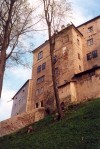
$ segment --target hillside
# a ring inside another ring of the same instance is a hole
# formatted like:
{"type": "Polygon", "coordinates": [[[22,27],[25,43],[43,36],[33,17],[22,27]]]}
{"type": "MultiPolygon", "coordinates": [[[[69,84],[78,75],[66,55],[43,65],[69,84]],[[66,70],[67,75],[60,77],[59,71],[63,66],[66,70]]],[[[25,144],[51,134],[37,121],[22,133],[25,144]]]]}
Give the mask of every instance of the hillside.
{"type": "Polygon", "coordinates": [[[76,106],[70,106],[68,111],[66,111],[64,120],[59,121],[55,121],[53,116],[49,116],[42,120],[32,125],[33,129],[33,133],[27,133],[27,127],[23,129],[16,133],[0,138],[0,149],[100,149],[100,99],[94,99],[96,100],[89,101],[83,104],[76,106]]]}

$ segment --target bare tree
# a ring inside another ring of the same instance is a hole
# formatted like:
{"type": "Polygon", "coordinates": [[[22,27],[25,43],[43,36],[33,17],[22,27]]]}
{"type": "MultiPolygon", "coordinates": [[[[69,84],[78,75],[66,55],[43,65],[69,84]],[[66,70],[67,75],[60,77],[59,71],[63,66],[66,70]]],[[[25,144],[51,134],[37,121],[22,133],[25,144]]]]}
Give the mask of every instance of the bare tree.
{"type": "Polygon", "coordinates": [[[21,38],[28,33],[32,31],[33,24],[32,24],[31,20],[33,11],[34,11],[32,7],[31,8],[27,0],[0,0],[0,96],[1,98],[1,93],[2,89],[3,81],[4,74],[7,61],[10,60],[14,61],[18,64],[23,64],[22,60],[20,60],[20,54],[24,54],[26,53],[25,49],[23,52],[22,49],[22,45],[20,49],[19,46],[19,44],[22,39],[21,38]]]}
{"type": "Polygon", "coordinates": [[[48,29],[49,42],[50,48],[51,63],[52,73],[53,86],[54,94],[56,102],[56,104],[58,112],[58,119],[61,119],[62,117],[62,111],[60,106],[60,102],[58,90],[56,82],[55,69],[55,64],[53,60],[54,56],[55,43],[56,35],[56,30],[58,30],[60,25],[61,25],[63,20],[68,17],[68,15],[71,11],[71,7],[70,3],[66,0],[42,0],[44,5],[44,11],[45,19],[48,29]]]}

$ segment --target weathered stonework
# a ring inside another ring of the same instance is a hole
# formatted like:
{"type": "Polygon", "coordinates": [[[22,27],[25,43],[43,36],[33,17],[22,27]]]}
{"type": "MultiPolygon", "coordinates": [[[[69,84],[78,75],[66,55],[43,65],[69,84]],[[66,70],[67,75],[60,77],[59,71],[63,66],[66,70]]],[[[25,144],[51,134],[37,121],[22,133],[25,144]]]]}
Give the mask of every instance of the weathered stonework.
{"type": "Polygon", "coordinates": [[[45,112],[44,108],[38,108],[40,109],[35,109],[30,112],[25,112],[21,114],[18,115],[6,120],[0,122],[0,137],[5,135],[10,134],[19,130],[24,127],[33,123],[44,118],[45,116],[45,112]]]}

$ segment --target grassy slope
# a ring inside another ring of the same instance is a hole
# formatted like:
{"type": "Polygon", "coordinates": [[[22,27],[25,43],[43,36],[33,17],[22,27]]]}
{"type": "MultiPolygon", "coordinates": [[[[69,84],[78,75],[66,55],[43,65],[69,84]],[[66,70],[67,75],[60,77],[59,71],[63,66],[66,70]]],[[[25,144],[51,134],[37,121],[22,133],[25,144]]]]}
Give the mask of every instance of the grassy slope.
{"type": "Polygon", "coordinates": [[[23,129],[17,133],[7,136],[0,138],[0,149],[100,149],[100,99],[96,99],[96,100],[85,103],[85,104],[78,107],[76,107],[72,109],[67,112],[64,119],[58,122],[54,122],[53,117],[48,117],[32,125],[34,130],[32,133],[28,134],[26,130],[28,129],[26,128],[23,129]]]}

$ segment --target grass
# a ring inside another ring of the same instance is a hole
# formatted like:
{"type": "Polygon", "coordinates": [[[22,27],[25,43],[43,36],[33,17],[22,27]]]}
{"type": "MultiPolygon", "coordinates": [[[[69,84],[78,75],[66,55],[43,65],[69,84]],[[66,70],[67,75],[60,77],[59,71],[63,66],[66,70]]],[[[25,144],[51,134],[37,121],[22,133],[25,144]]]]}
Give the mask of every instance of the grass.
{"type": "Polygon", "coordinates": [[[27,127],[23,129],[16,133],[6,136],[0,138],[0,149],[100,149],[100,99],[96,99],[91,101],[90,101],[83,104],[75,107],[71,109],[65,113],[65,117],[63,120],[59,121],[54,121],[54,120],[53,116],[49,116],[45,118],[45,119],[33,124],[33,132],[28,134],[27,131],[27,127]]]}

